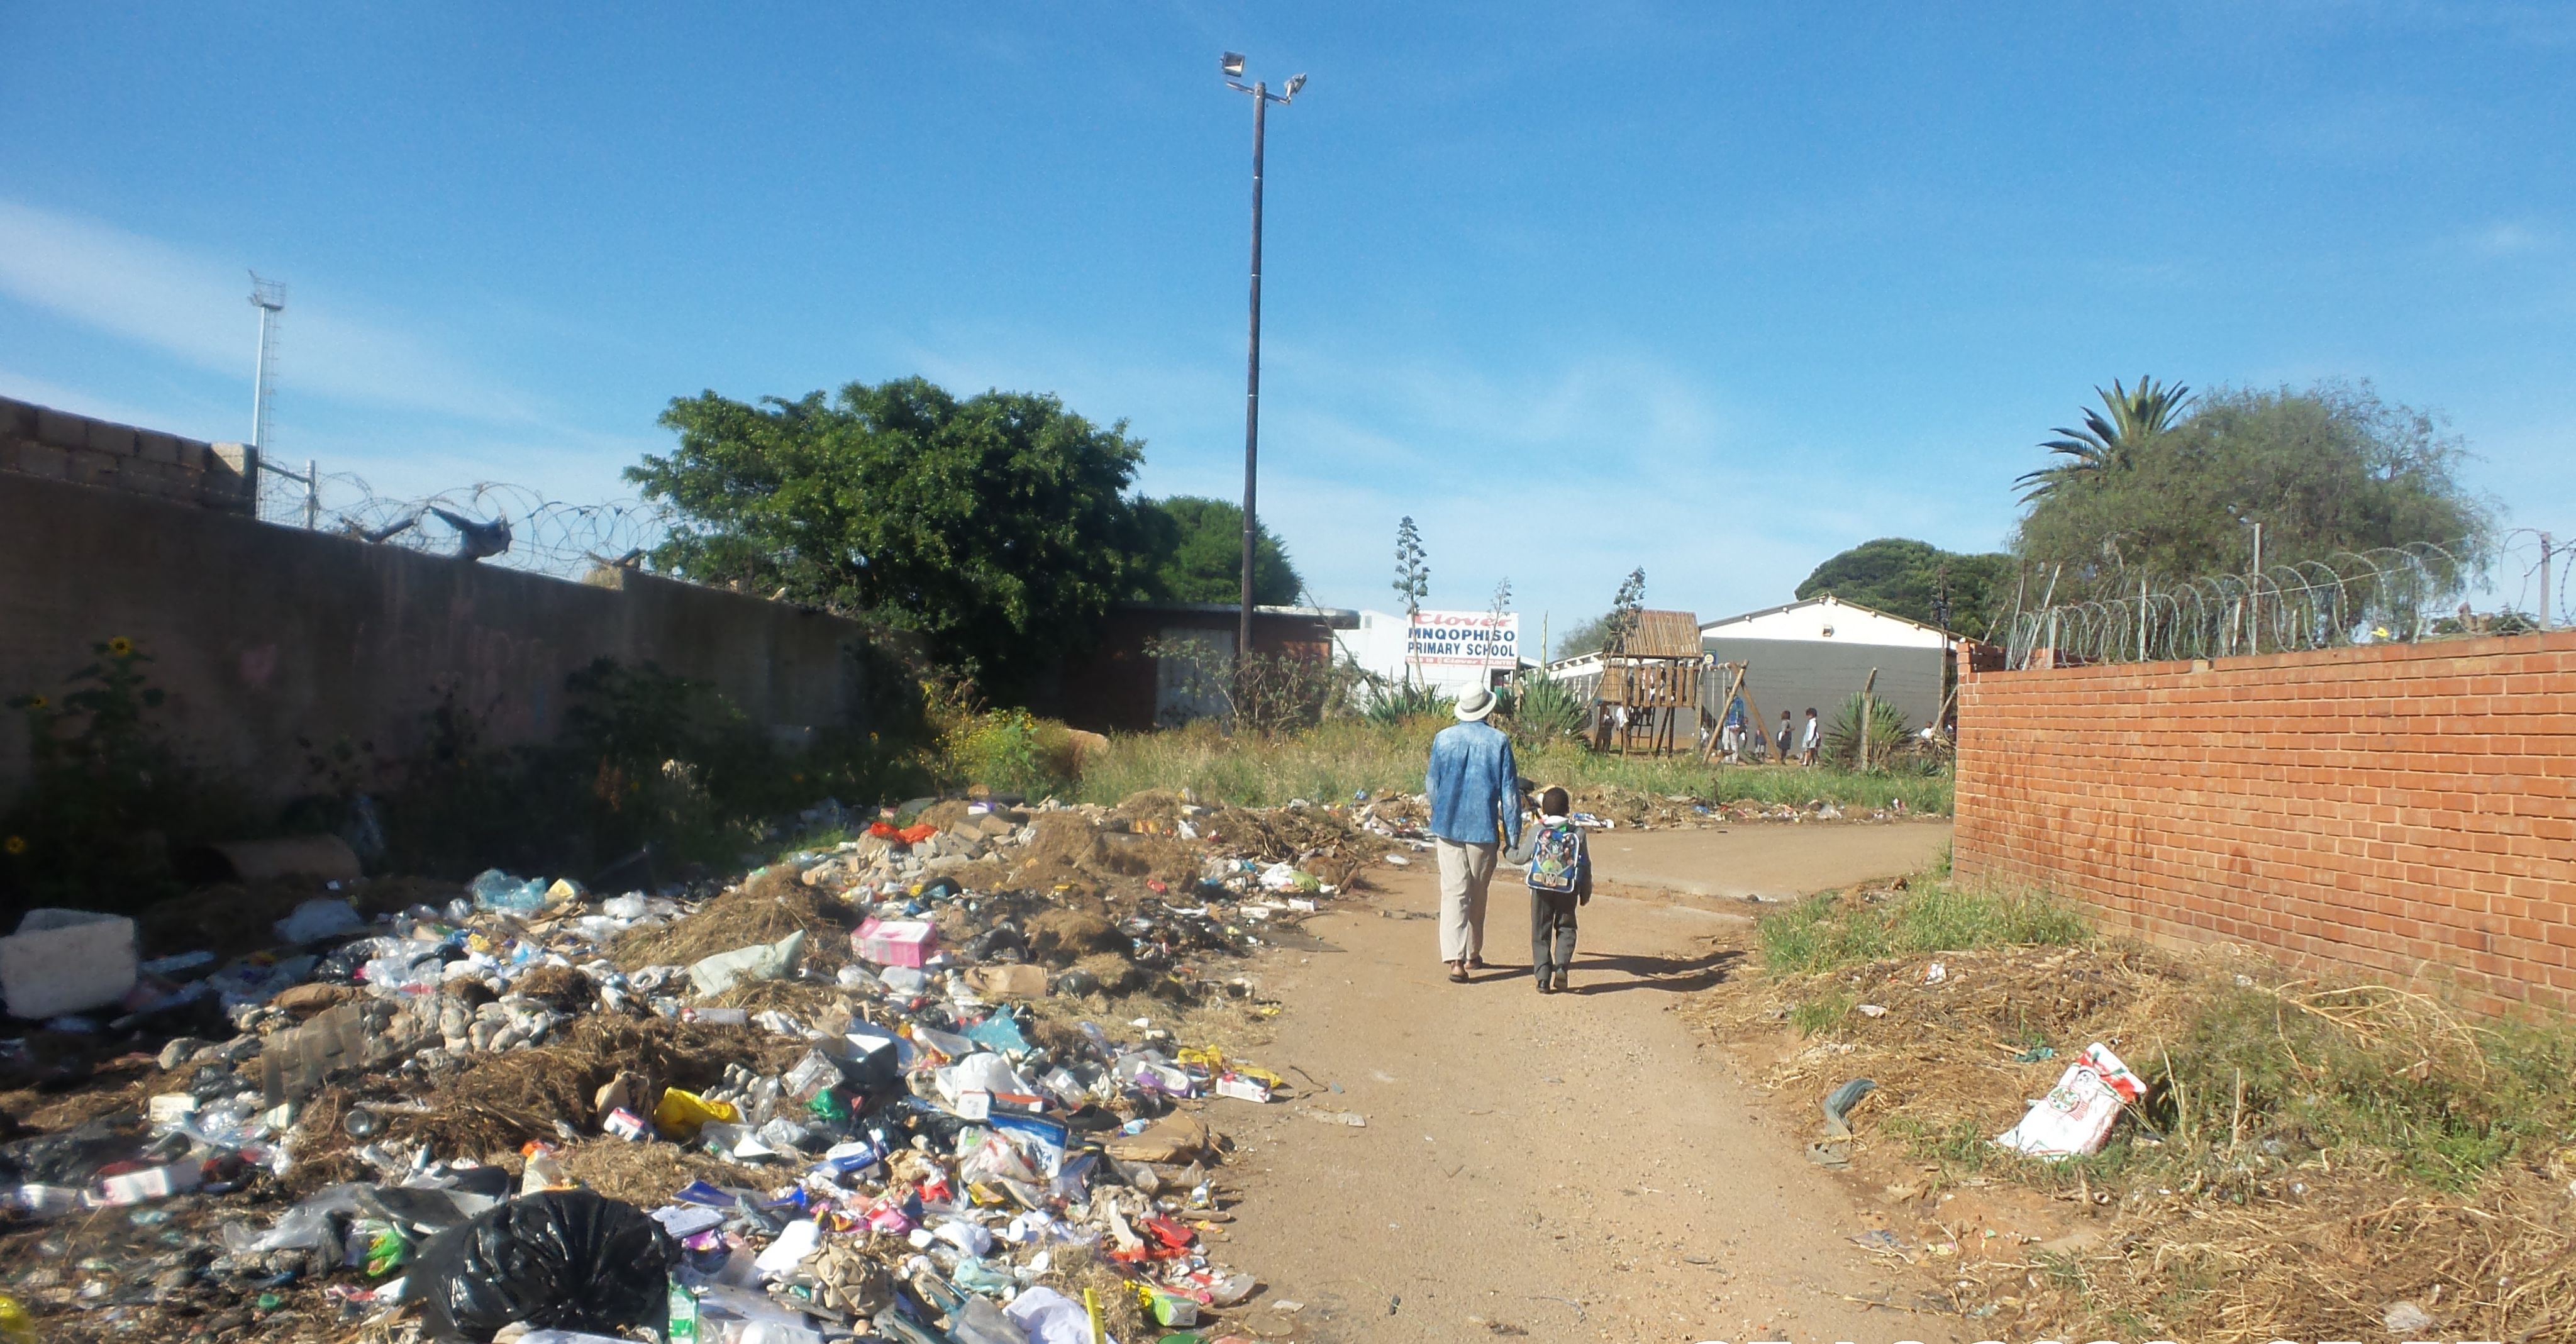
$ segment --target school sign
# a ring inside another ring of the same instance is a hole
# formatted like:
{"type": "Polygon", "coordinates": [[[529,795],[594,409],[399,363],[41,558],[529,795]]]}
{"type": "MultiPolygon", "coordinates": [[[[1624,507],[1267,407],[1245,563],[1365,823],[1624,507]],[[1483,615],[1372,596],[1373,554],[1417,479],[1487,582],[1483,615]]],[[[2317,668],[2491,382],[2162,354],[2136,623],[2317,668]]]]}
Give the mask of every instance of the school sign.
{"type": "Polygon", "coordinates": [[[1408,634],[1407,663],[1420,666],[1516,667],[1519,659],[1519,614],[1507,613],[1423,610],[1413,614],[1408,634]]]}

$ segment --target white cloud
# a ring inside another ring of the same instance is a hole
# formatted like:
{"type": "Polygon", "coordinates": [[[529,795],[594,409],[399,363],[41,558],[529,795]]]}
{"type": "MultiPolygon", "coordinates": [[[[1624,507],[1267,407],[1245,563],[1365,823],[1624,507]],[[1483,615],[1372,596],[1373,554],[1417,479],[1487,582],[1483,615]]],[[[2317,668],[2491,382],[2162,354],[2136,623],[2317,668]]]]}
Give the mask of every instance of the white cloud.
{"type": "MultiPolygon", "coordinates": [[[[249,376],[257,322],[248,301],[248,271],[101,223],[0,200],[0,292],[85,327],[156,349],[203,370],[249,376]]],[[[545,417],[528,397],[395,326],[361,317],[336,295],[290,289],[281,338],[280,371],[290,371],[293,393],[357,405],[427,411],[480,423],[539,424],[545,417]]]]}

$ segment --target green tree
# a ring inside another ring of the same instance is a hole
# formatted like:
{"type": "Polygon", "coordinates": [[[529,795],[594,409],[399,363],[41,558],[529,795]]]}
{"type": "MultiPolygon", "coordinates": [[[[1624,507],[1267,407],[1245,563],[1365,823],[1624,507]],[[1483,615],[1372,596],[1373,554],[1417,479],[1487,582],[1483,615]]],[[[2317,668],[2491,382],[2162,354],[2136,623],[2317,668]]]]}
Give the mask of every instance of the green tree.
{"type": "Polygon", "coordinates": [[[2016,479],[2026,501],[2044,497],[2073,482],[2098,478],[2130,468],[2138,453],[2170,429],[2190,401],[2188,387],[2158,384],[2153,377],[2143,375],[2134,391],[2115,380],[2110,389],[2095,389],[2109,415],[2087,408],[2082,428],[2058,427],[2053,431],[2062,437],[2039,445],[2068,460],[2034,470],[2016,479]]]}
{"type": "MultiPolygon", "coordinates": [[[[1139,509],[1149,567],[1145,583],[1147,595],[1163,600],[1190,602],[1236,602],[1240,601],[1242,512],[1240,506],[1223,500],[1191,496],[1144,501],[1139,509]]],[[[1294,603],[1304,584],[1279,541],[1264,522],[1257,523],[1253,597],[1260,604],[1294,603]]]]}
{"type": "MultiPolygon", "coordinates": [[[[2492,510],[2457,479],[2467,449],[2432,413],[2383,402],[2368,383],[2328,382],[2306,389],[2221,389],[2203,398],[2191,417],[2137,448],[2123,470],[2096,474],[2033,499],[2013,537],[2015,558],[2057,574],[2057,598],[2119,595],[2143,579],[2165,582],[2245,569],[2251,559],[2251,521],[2263,522],[2265,565],[2293,565],[2345,552],[2432,542],[2471,562],[2485,550],[2494,527],[2492,510]]],[[[2438,566],[2437,579],[2455,583],[2464,577],[2457,566],[2438,566]]]]}
{"type": "Polygon", "coordinates": [[[1119,424],[1098,428],[1051,396],[991,391],[962,400],[921,378],[908,378],[756,404],[707,393],[673,401],[660,419],[681,441],[669,456],[649,456],[625,475],[681,517],[652,558],[657,568],[875,619],[922,636],[936,659],[975,676],[996,697],[1015,694],[1065,647],[1087,641],[1108,604],[1139,586],[1143,531],[1127,490],[1143,449],[1119,424]]]}
{"type": "Polygon", "coordinates": [[[1598,651],[1608,645],[1615,623],[1616,613],[1605,613],[1575,625],[1555,640],[1555,647],[1548,652],[1551,659],[1567,659],[1598,651]]]}
{"type": "Polygon", "coordinates": [[[1799,600],[1830,594],[1842,600],[1945,629],[1982,636],[2000,601],[2009,598],[2014,559],[2003,553],[1969,554],[1948,552],[1916,539],[1880,538],[1846,550],[1821,563],[1794,591],[1799,600]]]}

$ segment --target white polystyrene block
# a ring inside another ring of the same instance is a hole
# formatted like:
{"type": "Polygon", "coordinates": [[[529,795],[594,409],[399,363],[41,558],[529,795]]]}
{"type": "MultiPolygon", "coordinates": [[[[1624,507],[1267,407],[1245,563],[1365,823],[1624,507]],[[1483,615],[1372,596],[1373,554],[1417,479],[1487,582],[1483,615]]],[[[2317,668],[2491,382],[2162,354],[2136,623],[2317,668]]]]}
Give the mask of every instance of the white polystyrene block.
{"type": "Polygon", "coordinates": [[[0,997],[10,1015],[22,1019],[42,1019],[101,1007],[121,1001],[136,985],[138,963],[134,923],[125,917],[61,909],[29,910],[15,934],[0,938],[0,997]]]}

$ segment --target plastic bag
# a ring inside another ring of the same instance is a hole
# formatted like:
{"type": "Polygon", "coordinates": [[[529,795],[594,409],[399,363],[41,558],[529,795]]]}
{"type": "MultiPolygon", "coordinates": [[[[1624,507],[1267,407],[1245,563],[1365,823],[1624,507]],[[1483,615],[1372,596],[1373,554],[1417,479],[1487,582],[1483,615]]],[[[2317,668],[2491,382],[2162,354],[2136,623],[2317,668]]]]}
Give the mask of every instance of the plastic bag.
{"type": "Polygon", "coordinates": [[[1997,1144],[2050,1162],[2100,1151],[2123,1105],[2144,1095],[2145,1087],[2106,1046],[2095,1042],[2068,1069],[2047,1096],[2032,1103],[2019,1123],[1993,1141],[1997,1144]]]}
{"type": "Polygon", "coordinates": [[[659,1224],[641,1209],[582,1190],[548,1192],[510,1201],[430,1239],[418,1252],[411,1275],[425,1301],[429,1337],[488,1341],[502,1327],[521,1320],[536,1327],[612,1334],[625,1327],[665,1321],[668,1270],[677,1258],[674,1246],[659,1224]]]}
{"type": "Polygon", "coordinates": [[[542,879],[518,879],[496,868],[479,873],[468,885],[476,909],[525,912],[545,906],[547,885],[542,879]]]}
{"type": "Polygon", "coordinates": [[[987,1052],[978,1052],[958,1059],[956,1063],[934,1071],[934,1084],[945,1099],[954,1102],[966,1091],[979,1091],[987,1093],[1028,1094],[1031,1088],[1001,1056],[987,1052]]]}
{"type": "MultiPolygon", "coordinates": [[[[1095,1337],[1089,1326],[1089,1317],[1083,1306],[1048,1287],[1032,1286],[1018,1295],[1005,1310],[1010,1319],[1020,1325],[1034,1344],[1091,1344],[1095,1337]]],[[[1103,1334],[1097,1338],[1116,1344],[1114,1340],[1103,1334]]]]}
{"type": "Polygon", "coordinates": [[[365,920],[346,899],[315,899],[300,903],[287,918],[275,922],[273,930],[282,942],[292,944],[311,942],[339,934],[354,932],[365,927],[365,920]]]}
{"type": "Polygon", "coordinates": [[[238,1256],[258,1255],[278,1250],[328,1247],[336,1260],[342,1252],[343,1240],[334,1220],[345,1221],[364,1207],[364,1187],[356,1184],[331,1185],[293,1206],[265,1233],[246,1235],[246,1229],[226,1228],[224,1238],[228,1252],[238,1256]]]}
{"type": "Polygon", "coordinates": [[[704,998],[721,994],[743,980],[775,980],[793,975],[801,960],[806,935],[803,930],[797,930],[775,944],[750,946],[704,958],[690,966],[689,975],[698,994],[704,998]]]}

